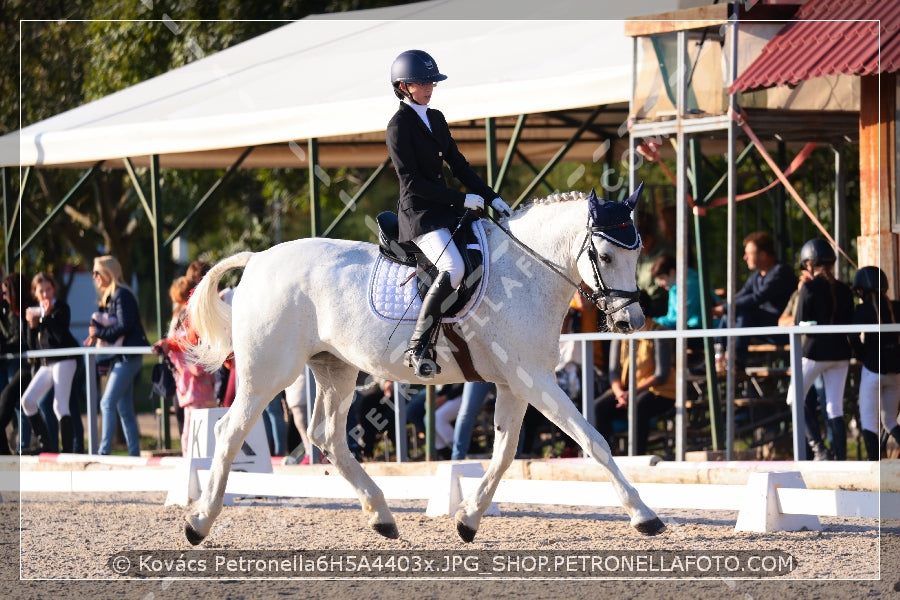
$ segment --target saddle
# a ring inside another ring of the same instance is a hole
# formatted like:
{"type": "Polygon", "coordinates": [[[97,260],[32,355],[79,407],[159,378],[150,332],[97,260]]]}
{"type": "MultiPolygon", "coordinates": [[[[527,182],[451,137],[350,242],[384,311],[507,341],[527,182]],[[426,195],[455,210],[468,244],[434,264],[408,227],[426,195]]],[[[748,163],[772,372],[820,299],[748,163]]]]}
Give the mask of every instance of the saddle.
{"type": "MultiPolygon", "coordinates": [[[[399,220],[397,214],[391,211],[385,211],[377,215],[380,254],[389,261],[409,267],[416,268],[417,290],[420,299],[424,299],[425,294],[437,275],[437,269],[413,242],[399,242],[399,220]]],[[[484,272],[484,257],[472,225],[478,218],[474,215],[468,212],[458,223],[453,239],[465,265],[464,277],[461,284],[451,297],[454,301],[445,314],[454,315],[461,311],[479,289],[484,272]]]]}

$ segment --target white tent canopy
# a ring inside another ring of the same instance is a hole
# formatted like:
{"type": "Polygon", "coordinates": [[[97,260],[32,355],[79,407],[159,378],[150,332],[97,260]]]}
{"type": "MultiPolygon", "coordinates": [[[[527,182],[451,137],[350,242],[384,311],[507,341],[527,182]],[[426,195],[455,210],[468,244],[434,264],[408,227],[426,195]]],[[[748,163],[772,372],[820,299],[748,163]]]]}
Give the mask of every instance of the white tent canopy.
{"type": "Polygon", "coordinates": [[[639,12],[661,10],[659,1],[640,0],[617,6],[577,1],[497,3],[435,0],[403,6],[317,17],[290,23],[266,34],[0,138],[0,166],[25,165],[74,166],[105,160],[154,155],[181,155],[188,166],[190,154],[383,131],[397,104],[389,88],[389,67],[395,55],[408,48],[423,48],[432,54],[449,79],[439,87],[433,103],[452,122],[493,116],[514,115],[627,102],[631,92],[632,46],[621,21],[584,20],[627,10],[620,18],[639,12]],[[534,20],[440,20],[457,14],[502,17],[502,6],[511,7],[506,14],[534,20]],[[573,15],[583,20],[553,20],[558,15],[573,15]]]}

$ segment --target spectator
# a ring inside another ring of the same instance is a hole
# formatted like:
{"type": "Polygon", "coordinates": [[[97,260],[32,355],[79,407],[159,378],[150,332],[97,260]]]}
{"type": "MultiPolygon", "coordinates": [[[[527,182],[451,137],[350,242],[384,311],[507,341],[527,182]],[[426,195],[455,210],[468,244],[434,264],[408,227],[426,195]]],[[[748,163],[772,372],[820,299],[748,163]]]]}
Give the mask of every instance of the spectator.
{"type": "Polygon", "coordinates": [[[467,382],[462,386],[461,399],[454,429],[451,460],[464,460],[468,455],[475,423],[483,407],[485,400],[490,393],[495,392],[495,384],[483,382],[467,382]]]}
{"type": "Polygon", "coordinates": [[[645,315],[654,318],[666,315],[668,302],[668,291],[658,285],[652,274],[652,268],[655,261],[661,256],[674,254],[674,247],[658,234],[654,225],[652,215],[645,211],[638,211],[637,226],[642,245],[640,254],[638,258],[637,279],[638,287],[646,296],[641,303],[647,307],[645,315]]]}
{"type": "Polygon", "coordinates": [[[187,457],[191,414],[192,410],[216,407],[215,388],[215,376],[191,360],[185,349],[196,341],[196,336],[184,326],[187,316],[187,304],[192,290],[195,284],[186,275],[176,279],[170,288],[170,297],[173,303],[173,314],[167,335],[153,346],[155,352],[165,355],[172,364],[176,386],[176,395],[179,407],[183,409],[183,421],[179,420],[182,453],[187,457]]]}
{"type": "MultiPolygon", "coordinates": [[[[654,319],[658,324],[669,329],[675,329],[677,325],[677,319],[679,311],[677,294],[676,273],[676,261],[673,255],[662,255],[656,259],[650,271],[658,286],[668,291],[668,304],[667,313],[654,319]]],[[[701,326],[701,288],[698,273],[692,268],[688,267],[687,274],[687,316],[686,323],[688,328],[696,328],[701,326]]],[[[722,301],[711,290],[708,295],[713,304],[718,304],[722,301]]]]}
{"type": "MultiPolygon", "coordinates": [[[[115,257],[107,255],[95,258],[92,276],[100,298],[99,309],[115,319],[115,324],[103,328],[97,321],[92,320],[89,327],[89,337],[112,343],[121,336],[124,336],[123,347],[149,346],[139,315],[137,299],[129,287],[125,284],[120,263],[115,257]]],[[[134,383],[142,368],[143,358],[141,354],[122,354],[113,356],[105,389],[100,401],[102,432],[99,452],[102,456],[111,452],[116,426],[116,413],[118,413],[124,432],[129,456],[140,455],[140,439],[133,398],[134,383]]]]}
{"type": "Polygon", "coordinates": [[[189,264],[185,275],[191,283],[191,289],[194,288],[211,268],[211,264],[205,261],[200,260],[196,260],[189,264]]]}
{"type": "MultiPolygon", "coordinates": [[[[900,444],[900,419],[897,414],[900,407],[900,338],[896,332],[864,333],[850,338],[862,363],[859,396],[859,405],[862,433],[868,459],[877,461],[880,457],[879,397],[881,410],[881,422],[893,438],[900,444]]],[[[858,270],[854,278],[853,290],[860,295],[862,302],[855,308],[853,324],[896,324],[900,315],[900,306],[888,298],[888,278],[882,270],[874,266],[866,266],[858,270]]]]}
{"type": "MultiPolygon", "coordinates": [[[[738,328],[775,326],[797,284],[797,278],[791,268],[777,260],[773,241],[770,235],[764,232],[757,231],[746,236],[743,242],[744,252],[744,259],[751,273],[744,285],[734,297],[735,315],[734,326],[738,328]]],[[[740,336],[735,339],[735,363],[739,369],[746,365],[748,356],[749,336],[740,336]]],[[[728,327],[727,307],[723,305],[713,310],[713,316],[721,319],[720,326],[728,327]]],[[[787,343],[780,336],[776,337],[768,336],[765,340],[774,343],[787,343]]]]}
{"type": "MultiPolygon", "coordinates": [[[[664,339],[639,339],[636,351],[636,387],[630,395],[628,388],[630,362],[629,341],[617,339],[611,340],[609,368],[610,389],[595,399],[595,420],[597,429],[612,446],[614,418],[625,416],[630,396],[636,404],[636,447],[638,455],[646,454],[651,422],[653,418],[666,412],[675,406],[676,378],[672,376],[673,366],[673,341],[664,339]]],[[[665,328],[649,318],[641,331],[653,331],[665,328]]]]}
{"type": "MultiPolygon", "coordinates": [[[[11,273],[5,277],[0,285],[2,289],[3,309],[0,317],[0,353],[19,354],[16,358],[5,361],[3,367],[8,378],[0,390],[0,441],[0,455],[11,455],[6,429],[11,422],[21,399],[20,393],[23,387],[28,387],[31,380],[31,367],[23,355],[26,343],[22,333],[26,331],[25,315],[28,304],[27,295],[22,293],[24,289],[24,279],[19,273],[11,273]]],[[[19,430],[20,443],[22,441],[22,426],[19,430]]],[[[26,441],[23,447],[28,447],[26,441]]]]}
{"type": "MultiPolygon", "coordinates": [[[[21,397],[22,408],[40,445],[40,452],[55,451],[57,440],[51,440],[46,424],[38,409],[38,401],[52,388],[54,395],[54,410],[62,435],[62,451],[70,453],[73,449],[74,431],[69,405],[73,379],[77,368],[77,360],[71,357],[47,357],[39,359],[40,365],[21,397]]],[[[68,304],[56,298],[56,282],[48,273],[39,273],[32,279],[32,294],[39,305],[26,309],[27,332],[29,349],[42,350],[77,347],[78,343],[70,331],[71,312],[68,304]]]]}
{"type": "Polygon", "coordinates": [[[267,438],[268,443],[271,456],[284,456],[288,454],[287,449],[287,421],[285,417],[284,406],[282,400],[284,395],[283,392],[276,395],[267,405],[262,414],[262,419],[267,438]]]}
{"type": "MultiPolygon", "coordinates": [[[[819,461],[832,460],[833,456],[822,436],[819,418],[819,414],[826,415],[826,408],[825,387],[823,378],[820,374],[816,379],[814,384],[806,394],[804,402],[804,415],[806,436],[814,460],[819,461]]],[[[799,279],[798,287],[791,296],[783,312],[778,321],[778,327],[788,327],[794,325],[796,309],[799,298],[800,288],[812,278],[808,271],[802,270],[799,279]]]]}
{"type": "Polygon", "coordinates": [[[373,459],[377,436],[386,430],[390,438],[394,438],[394,427],[393,382],[380,379],[360,373],[355,397],[351,409],[356,421],[356,425],[350,435],[361,449],[357,450],[362,458],[373,459]]]}
{"type": "Polygon", "coordinates": [[[307,412],[308,406],[307,377],[306,367],[298,378],[298,379],[285,390],[285,398],[291,417],[301,439],[302,445],[304,449],[304,456],[299,464],[310,464],[312,453],[312,445],[307,432],[308,426],[307,412]]]}
{"type": "MultiPolygon", "coordinates": [[[[832,452],[836,460],[846,460],[846,430],[843,414],[844,391],[851,353],[851,346],[846,334],[806,334],[802,351],[802,394],[804,398],[816,378],[821,374],[825,382],[827,416],[832,439],[832,452]]],[[[850,324],[853,316],[853,302],[851,289],[846,284],[834,279],[834,265],[836,256],[830,244],[821,239],[813,239],[805,243],[800,252],[800,267],[812,274],[812,279],[800,288],[795,324],[831,325],[850,324]]],[[[793,381],[788,391],[787,402],[792,403],[794,396],[793,381]]]]}

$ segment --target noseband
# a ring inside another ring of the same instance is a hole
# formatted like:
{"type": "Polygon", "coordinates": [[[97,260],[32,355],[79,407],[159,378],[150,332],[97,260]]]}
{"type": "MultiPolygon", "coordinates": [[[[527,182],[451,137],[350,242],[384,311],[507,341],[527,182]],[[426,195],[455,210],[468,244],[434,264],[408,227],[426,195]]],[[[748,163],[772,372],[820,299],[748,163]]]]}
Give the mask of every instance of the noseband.
{"type": "Polygon", "coordinates": [[[612,288],[608,287],[603,280],[599,266],[599,256],[593,243],[593,237],[600,232],[630,226],[630,222],[619,225],[609,226],[586,226],[587,231],[576,259],[576,263],[581,254],[586,251],[590,262],[594,277],[594,286],[595,292],[591,294],[585,292],[578,286],[579,292],[596,306],[601,311],[608,316],[638,301],[640,294],[639,290],[630,291],[612,288]],[[608,303],[609,298],[625,298],[626,302],[614,308],[609,308],[608,303]]]}

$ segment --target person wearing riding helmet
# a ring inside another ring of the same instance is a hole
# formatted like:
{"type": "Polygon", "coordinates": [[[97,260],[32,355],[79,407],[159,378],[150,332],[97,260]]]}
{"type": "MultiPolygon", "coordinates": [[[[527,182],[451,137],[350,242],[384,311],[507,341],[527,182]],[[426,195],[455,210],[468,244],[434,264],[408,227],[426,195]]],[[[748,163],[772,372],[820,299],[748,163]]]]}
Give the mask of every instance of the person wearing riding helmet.
{"type": "MultiPolygon", "coordinates": [[[[878,332],[850,336],[856,353],[862,363],[859,396],[859,404],[862,433],[868,460],[878,460],[880,456],[879,397],[881,401],[881,422],[894,439],[900,443],[900,370],[900,335],[894,332],[878,332]]],[[[856,306],[853,319],[853,324],[896,324],[900,315],[900,307],[897,302],[891,301],[888,295],[888,280],[886,274],[876,266],[864,266],[856,272],[852,288],[861,298],[862,302],[856,306]]]]}
{"type": "Polygon", "coordinates": [[[510,209],[497,193],[478,176],[458,149],[443,113],[429,107],[435,84],[448,78],[439,71],[436,61],[426,52],[419,50],[408,50],[397,56],[391,67],[391,81],[395,95],[401,100],[400,107],[387,126],[386,143],[400,183],[398,208],[399,242],[414,242],[422,252],[437,268],[438,273],[424,297],[413,335],[405,354],[407,366],[412,367],[418,377],[429,378],[441,372],[435,361],[434,343],[436,331],[443,313],[442,305],[461,283],[464,275],[463,260],[451,238],[457,223],[467,212],[484,210],[486,201],[498,213],[509,217],[510,209]],[[465,193],[448,186],[443,174],[443,163],[448,165],[452,174],[470,193],[465,193]]]}
{"type": "MultiPolygon", "coordinates": [[[[840,325],[851,323],[853,314],[853,297],[849,286],[834,277],[835,252],[830,244],[822,239],[813,239],[806,242],[800,251],[800,268],[812,275],[812,279],[801,286],[795,316],[795,324],[840,325]]],[[[803,392],[800,396],[804,398],[817,377],[821,374],[825,384],[828,422],[832,435],[832,452],[836,460],[846,460],[846,430],[843,413],[844,390],[852,351],[847,334],[806,334],[802,350],[802,374],[803,392]]],[[[788,404],[794,399],[793,382],[788,391],[788,404]]]]}

